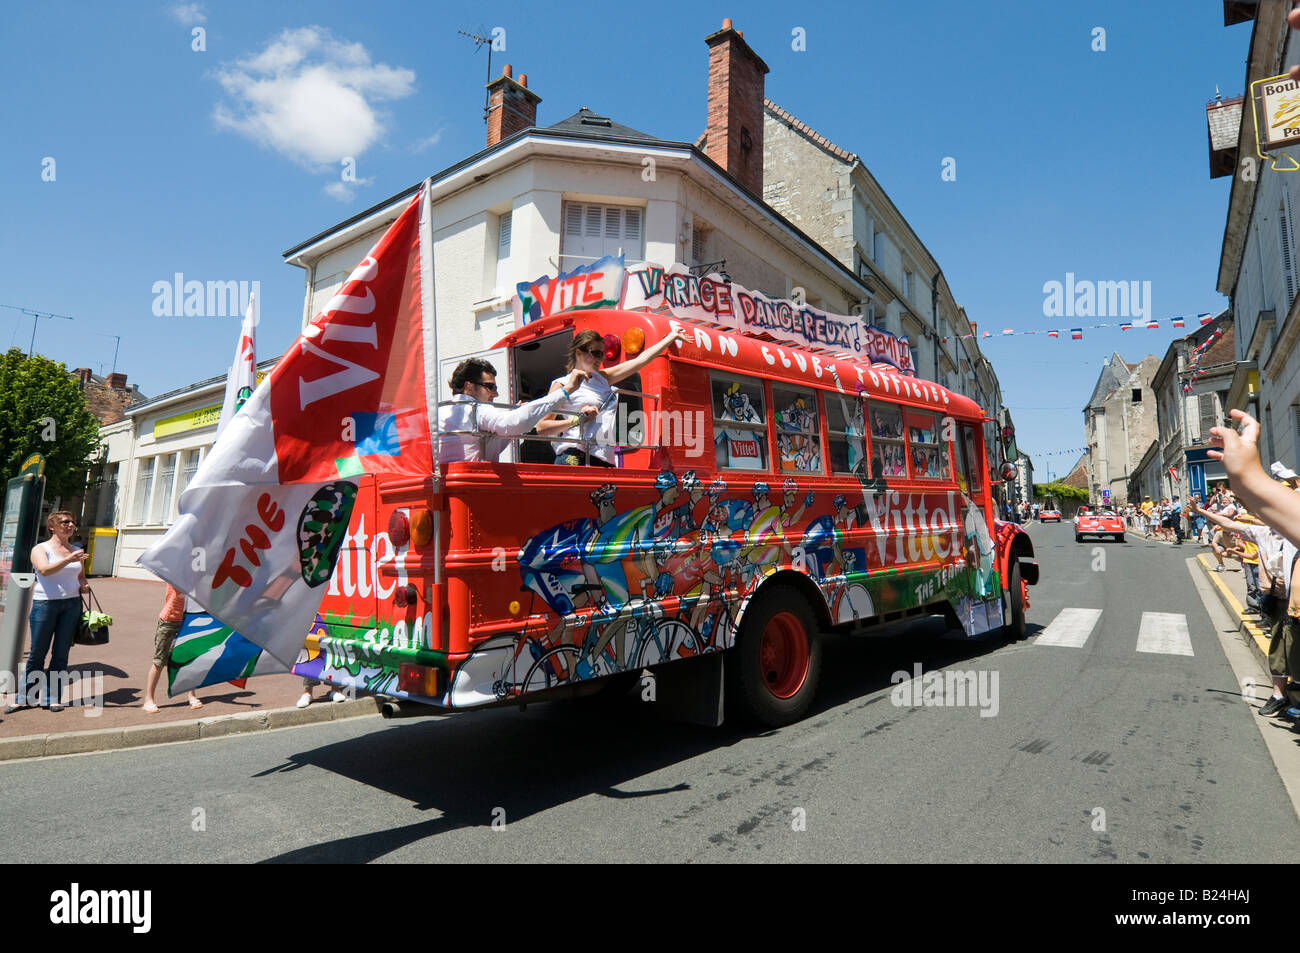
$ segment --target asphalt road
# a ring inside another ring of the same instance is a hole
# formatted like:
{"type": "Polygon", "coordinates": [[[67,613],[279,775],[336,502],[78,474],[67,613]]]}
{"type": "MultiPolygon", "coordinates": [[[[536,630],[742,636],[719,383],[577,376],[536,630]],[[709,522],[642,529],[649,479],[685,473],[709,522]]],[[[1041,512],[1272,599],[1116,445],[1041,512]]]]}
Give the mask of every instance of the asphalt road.
{"type": "Polygon", "coordinates": [[[1300,851],[1300,826],[1184,561],[1194,550],[1138,540],[1076,544],[1068,524],[1031,527],[1044,580],[1031,591],[1030,640],[1017,644],[953,638],[936,619],[887,638],[828,640],[821,693],[812,714],[798,725],[764,734],[666,723],[646,704],[577,702],[395,722],[367,718],[156,748],[1,764],[0,860],[57,862],[459,862],[560,861],[1189,862],[1286,863],[1300,851]],[[990,693],[957,705],[895,704],[891,674],[920,663],[925,671],[972,672],[990,693]]]}

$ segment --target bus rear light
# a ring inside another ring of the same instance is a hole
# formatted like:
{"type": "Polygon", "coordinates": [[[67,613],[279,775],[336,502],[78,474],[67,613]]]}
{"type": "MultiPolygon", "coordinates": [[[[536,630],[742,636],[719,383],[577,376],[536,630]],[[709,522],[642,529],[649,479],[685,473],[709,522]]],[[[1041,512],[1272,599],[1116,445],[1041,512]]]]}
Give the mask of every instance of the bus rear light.
{"type": "Polygon", "coordinates": [[[517,600],[512,600],[508,607],[510,614],[517,615],[521,609],[521,603],[517,600]]]}
{"type": "Polygon", "coordinates": [[[604,335],[603,340],[605,351],[605,361],[606,365],[611,365],[618,362],[621,353],[622,343],[617,335],[611,333],[604,335]]]}
{"type": "Polygon", "coordinates": [[[418,591],[414,584],[409,583],[405,585],[397,588],[394,595],[394,603],[397,608],[404,608],[408,606],[416,606],[418,598],[418,591]]]}
{"type": "Polygon", "coordinates": [[[412,510],[410,514],[410,530],[412,542],[416,546],[424,546],[432,539],[433,529],[432,515],[428,509],[420,507],[412,510]]]}
{"type": "Polygon", "coordinates": [[[441,693],[439,687],[441,670],[434,667],[405,663],[400,663],[398,673],[398,686],[399,690],[408,694],[433,698],[439,697],[441,693]]]}
{"type": "Polygon", "coordinates": [[[393,544],[398,547],[404,546],[410,540],[410,523],[405,512],[398,510],[391,515],[388,524],[388,534],[393,544]]]}
{"type": "Polygon", "coordinates": [[[629,328],[624,332],[622,340],[623,349],[628,357],[632,357],[638,354],[643,350],[645,342],[645,332],[639,328],[629,328]]]}

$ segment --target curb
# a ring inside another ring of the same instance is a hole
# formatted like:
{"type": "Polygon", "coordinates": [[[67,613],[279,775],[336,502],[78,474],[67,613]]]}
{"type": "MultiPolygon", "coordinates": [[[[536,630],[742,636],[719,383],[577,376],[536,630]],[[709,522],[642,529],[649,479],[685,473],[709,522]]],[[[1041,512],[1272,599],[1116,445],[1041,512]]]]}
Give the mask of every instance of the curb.
{"type": "Polygon", "coordinates": [[[1211,558],[1206,554],[1199,554],[1196,558],[1204,575],[1208,578],[1225,609],[1239,621],[1239,630],[1266,671],[1268,670],[1268,649],[1270,637],[1256,622],[1247,618],[1244,608],[1220,577],[1220,574],[1213,571],[1211,558]]]}
{"type": "Polygon", "coordinates": [[[377,714],[379,710],[378,699],[369,696],[345,702],[314,705],[304,709],[288,708],[239,713],[151,725],[137,725],[78,732],[62,732],[0,739],[0,762],[141,747],[222,737],[377,714]]]}

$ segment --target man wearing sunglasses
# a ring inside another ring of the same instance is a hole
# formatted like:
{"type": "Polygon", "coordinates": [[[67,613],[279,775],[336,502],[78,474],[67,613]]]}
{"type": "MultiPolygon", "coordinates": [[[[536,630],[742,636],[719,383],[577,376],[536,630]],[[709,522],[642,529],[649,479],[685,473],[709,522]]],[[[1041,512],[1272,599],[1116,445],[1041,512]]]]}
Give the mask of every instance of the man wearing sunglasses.
{"type": "Polygon", "coordinates": [[[439,462],[476,461],[498,462],[508,442],[504,437],[519,436],[528,433],[546,416],[564,403],[588,379],[588,372],[575,368],[563,381],[563,387],[517,408],[507,409],[492,405],[498,396],[495,367],[482,358],[468,358],[456,367],[448,383],[453,393],[452,404],[439,407],[439,462]],[[483,434],[499,435],[484,438],[483,434]]]}

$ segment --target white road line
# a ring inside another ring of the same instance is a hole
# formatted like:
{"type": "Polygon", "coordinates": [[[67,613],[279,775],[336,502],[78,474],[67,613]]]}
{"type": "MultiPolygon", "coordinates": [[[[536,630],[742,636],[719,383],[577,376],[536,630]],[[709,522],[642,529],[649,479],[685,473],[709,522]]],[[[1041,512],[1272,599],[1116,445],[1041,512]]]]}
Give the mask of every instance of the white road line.
{"type": "Polygon", "coordinates": [[[1066,608],[1061,610],[1053,620],[1035,640],[1034,644],[1076,648],[1084,646],[1102,613],[1102,609],[1078,608],[1066,608]]]}
{"type": "Polygon", "coordinates": [[[1137,652],[1194,656],[1185,615],[1180,613],[1167,613],[1143,612],[1136,648],[1137,652]]]}

